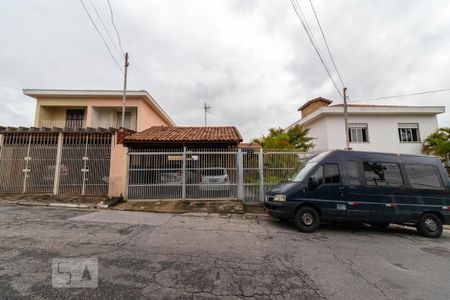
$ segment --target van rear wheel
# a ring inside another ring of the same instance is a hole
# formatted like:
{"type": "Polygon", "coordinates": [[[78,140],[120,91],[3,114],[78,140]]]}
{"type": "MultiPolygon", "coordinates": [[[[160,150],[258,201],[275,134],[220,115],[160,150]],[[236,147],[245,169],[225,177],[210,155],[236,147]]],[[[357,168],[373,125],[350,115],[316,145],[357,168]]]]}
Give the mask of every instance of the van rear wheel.
{"type": "Polygon", "coordinates": [[[425,213],[421,218],[417,226],[418,230],[418,232],[427,237],[433,238],[437,238],[441,236],[443,231],[443,227],[442,222],[439,217],[434,214],[429,213],[425,213]]]}
{"type": "Polygon", "coordinates": [[[308,206],[304,206],[300,208],[299,208],[296,213],[294,217],[294,224],[298,230],[302,231],[300,232],[311,233],[313,232],[319,227],[320,223],[320,218],[319,214],[316,209],[313,208],[308,206]]]}

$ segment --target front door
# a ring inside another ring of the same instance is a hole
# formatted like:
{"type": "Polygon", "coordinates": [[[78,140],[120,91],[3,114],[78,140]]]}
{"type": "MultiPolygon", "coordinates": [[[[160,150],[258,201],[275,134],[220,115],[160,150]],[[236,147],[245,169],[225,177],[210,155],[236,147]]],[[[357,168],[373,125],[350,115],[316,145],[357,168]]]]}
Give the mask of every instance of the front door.
{"type": "Polygon", "coordinates": [[[342,184],[341,174],[339,166],[337,163],[324,163],[318,167],[308,180],[308,186],[301,191],[298,195],[299,201],[306,201],[314,204],[318,206],[322,212],[321,216],[323,220],[332,219],[345,219],[347,215],[345,197],[345,190],[342,184]]]}

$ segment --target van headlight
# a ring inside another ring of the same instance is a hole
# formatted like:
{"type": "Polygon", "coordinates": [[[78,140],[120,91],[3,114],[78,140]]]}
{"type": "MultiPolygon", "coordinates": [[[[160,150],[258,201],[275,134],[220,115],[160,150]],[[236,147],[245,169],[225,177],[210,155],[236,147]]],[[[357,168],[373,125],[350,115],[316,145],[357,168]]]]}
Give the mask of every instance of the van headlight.
{"type": "Polygon", "coordinates": [[[282,202],[286,201],[286,196],[283,194],[278,194],[273,197],[273,201],[282,202]]]}

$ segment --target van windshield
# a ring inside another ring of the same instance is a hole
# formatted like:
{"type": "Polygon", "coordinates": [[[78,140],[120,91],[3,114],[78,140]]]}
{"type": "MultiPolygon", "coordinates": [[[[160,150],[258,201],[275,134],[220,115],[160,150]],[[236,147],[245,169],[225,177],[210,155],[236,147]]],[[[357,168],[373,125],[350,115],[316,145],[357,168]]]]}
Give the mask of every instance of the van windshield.
{"type": "Polygon", "coordinates": [[[302,164],[293,171],[286,179],[287,182],[299,182],[303,181],[310,170],[314,168],[317,164],[316,162],[308,162],[303,164],[302,164]]]}
{"type": "Polygon", "coordinates": [[[330,153],[328,152],[323,152],[319,154],[312,157],[312,158],[301,164],[295,169],[293,170],[291,174],[286,177],[285,181],[288,182],[298,182],[303,181],[310,170],[314,168],[317,164],[319,162],[326,156],[330,153]]]}

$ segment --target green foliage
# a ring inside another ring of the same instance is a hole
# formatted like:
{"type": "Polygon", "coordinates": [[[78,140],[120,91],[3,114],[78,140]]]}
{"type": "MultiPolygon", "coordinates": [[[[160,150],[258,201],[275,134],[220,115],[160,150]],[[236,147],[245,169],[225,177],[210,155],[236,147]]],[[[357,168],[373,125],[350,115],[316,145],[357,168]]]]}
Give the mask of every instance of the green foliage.
{"type": "Polygon", "coordinates": [[[440,128],[428,136],[423,143],[422,152],[426,154],[430,154],[438,156],[442,158],[448,166],[448,157],[450,153],[450,127],[440,128]]]}
{"type": "Polygon", "coordinates": [[[280,128],[269,128],[269,134],[260,138],[254,139],[253,142],[257,143],[266,149],[279,149],[294,150],[307,151],[313,148],[314,146],[312,142],[313,138],[308,137],[309,129],[301,127],[300,125],[296,125],[286,131],[280,128]]]}

